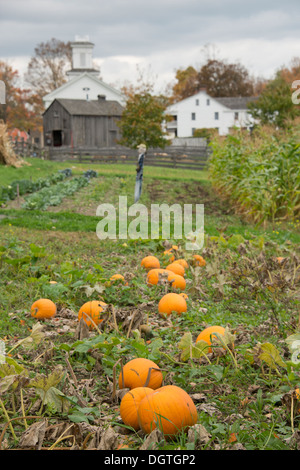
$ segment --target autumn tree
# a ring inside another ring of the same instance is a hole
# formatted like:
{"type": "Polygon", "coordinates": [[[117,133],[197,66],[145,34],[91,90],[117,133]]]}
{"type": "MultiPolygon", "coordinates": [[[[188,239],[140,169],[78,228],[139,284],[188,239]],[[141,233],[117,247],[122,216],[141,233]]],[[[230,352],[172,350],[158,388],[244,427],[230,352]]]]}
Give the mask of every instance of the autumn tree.
{"type": "Polygon", "coordinates": [[[66,42],[53,38],[46,42],[42,42],[35,47],[34,51],[35,55],[31,59],[28,65],[27,72],[25,78],[31,89],[41,97],[61,86],[66,82],[66,70],[71,68],[72,58],[71,42],[66,42]]]}
{"type": "Polygon", "coordinates": [[[5,83],[6,93],[6,104],[1,106],[0,113],[0,119],[4,120],[9,128],[13,128],[16,127],[22,130],[28,131],[29,130],[38,128],[41,124],[41,119],[39,113],[36,112],[38,105],[38,97],[29,89],[20,88],[20,77],[18,71],[13,69],[13,67],[6,62],[0,60],[0,79],[5,83]]]}
{"type": "Polygon", "coordinates": [[[285,127],[286,123],[300,115],[300,108],[292,102],[292,93],[291,84],[287,82],[285,77],[282,71],[278,71],[275,75],[274,79],[269,81],[265,88],[257,99],[248,105],[250,114],[262,124],[270,124],[281,128],[285,127]]]}
{"type": "Polygon", "coordinates": [[[118,122],[122,135],[119,143],[132,148],[136,148],[139,144],[144,143],[147,148],[152,147],[158,147],[163,148],[167,145],[166,133],[163,129],[163,124],[166,119],[165,112],[167,104],[165,99],[162,95],[156,96],[146,91],[147,92],[133,93],[128,96],[125,108],[121,118],[118,122]]]}
{"type": "Polygon", "coordinates": [[[206,62],[197,70],[190,66],[183,70],[177,70],[176,75],[177,82],[173,87],[173,101],[178,101],[199,92],[201,88],[205,88],[208,94],[213,97],[224,97],[251,96],[254,91],[253,80],[250,76],[248,70],[242,65],[238,63],[228,63],[224,60],[208,58],[206,62]]]}
{"type": "Polygon", "coordinates": [[[214,59],[210,59],[207,63],[202,66],[197,76],[199,86],[206,88],[208,94],[213,97],[226,97],[249,96],[253,95],[253,83],[246,68],[242,65],[238,63],[227,63],[224,61],[214,59]]]}
{"type": "Polygon", "coordinates": [[[127,83],[120,89],[126,98],[126,104],[121,119],[117,122],[123,136],[118,143],[133,148],[137,148],[141,143],[145,144],[147,148],[152,147],[158,147],[163,148],[169,143],[166,138],[167,134],[164,128],[164,123],[170,119],[165,113],[169,102],[168,98],[162,93],[155,92],[155,77],[153,77],[150,70],[146,71],[137,66],[137,72],[136,83],[127,83]]]}
{"type": "Polygon", "coordinates": [[[173,93],[171,99],[172,102],[176,102],[186,98],[195,94],[199,90],[198,73],[194,67],[190,66],[185,69],[178,69],[176,72],[176,79],[177,81],[173,87],[173,93]]]}
{"type": "Polygon", "coordinates": [[[288,84],[292,85],[293,81],[300,80],[300,57],[294,57],[290,62],[289,66],[284,66],[280,69],[280,73],[282,77],[288,84]]]}

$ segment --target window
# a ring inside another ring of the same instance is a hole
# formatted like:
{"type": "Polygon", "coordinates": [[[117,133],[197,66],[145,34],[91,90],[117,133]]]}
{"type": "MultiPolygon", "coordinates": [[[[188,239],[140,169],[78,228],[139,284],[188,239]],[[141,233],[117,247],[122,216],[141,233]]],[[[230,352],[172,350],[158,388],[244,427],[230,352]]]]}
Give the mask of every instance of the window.
{"type": "Polygon", "coordinates": [[[210,99],[207,99],[206,102],[207,106],[211,105],[210,104],[210,99]]]}
{"type": "Polygon", "coordinates": [[[220,119],[219,118],[219,112],[216,112],[214,113],[215,119],[216,120],[220,119]]]}
{"type": "Polygon", "coordinates": [[[234,114],[234,119],[237,120],[238,120],[239,116],[239,114],[240,113],[236,112],[234,114]]]}
{"type": "Polygon", "coordinates": [[[196,113],[192,113],[191,115],[191,119],[194,120],[196,120],[196,113]]]}
{"type": "Polygon", "coordinates": [[[86,57],[85,53],[82,53],[81,51],[80,56],[80,65],[81,67],[85,67],[86,65],[86,57]]]}
{"type": "Polygon", "coordinates": [[[196,99],[196,103],[195,101],[196,106],[199,106],[199,99],[196,99]]]}

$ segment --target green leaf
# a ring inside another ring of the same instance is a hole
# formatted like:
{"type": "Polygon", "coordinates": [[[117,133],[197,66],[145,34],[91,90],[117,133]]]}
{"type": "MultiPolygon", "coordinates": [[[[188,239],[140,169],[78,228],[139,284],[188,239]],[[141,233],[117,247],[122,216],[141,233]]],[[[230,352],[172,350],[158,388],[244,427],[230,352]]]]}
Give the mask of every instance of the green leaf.
{"type": "Polygon", "coordinates": [[[28,349],[39,344],[42,340],[44,338],[44,334],[42,331],[44,327],[40,323],[36,323],[32,328],[31,334],[29,336],[18,341],[14,347],[14,348],[20,345],[28,349]]]}
{"type": "Polygon", "coordinates": [[[276,347],[270,343],[267,342],[260,345],[260,350],[261,352],[259,356],[260,360],[264,361],[265,362],[269,365],[271,369],[276,369],[276,365],[279,366],[286,368],[286,364],[282,359],[276,347]]]}
{"type": "Polygon", "coordinates": [[[0,394],[4,393],[11,388],[14,390],[18,387],[19,384],[23,384],[20,386],[26,386],[29,380],[27,377],[28,374],[25,368],[19,365],[14,359],[7,357],[5,363],[0,364],[0,394]]]}
{"type": "Polygon", "coordinates": [[[184,334],[179,343],[178,346],[182,351],[181,355],[180,357],[182,361],[186,361],[189,359],[197,359],[204,355],[205,355],[205,350],[207,353],[207,348],[208,346],[206,342],[201,340],[202,341],[199,341],[195,344],[193,343],[192,336],[190,332],[188,332],[184,334]]]}
{"type": "Polygon", "coordinates": [[[104,292],[105,288],[104,286],[99,284],[95,284],[94,287],[92,287],[89,285],[85,285],[79,286],[84,289],[85,289],[85,293],[87,297],[89,297],[96,292],[100,294],[104,292]]]}
{"type": "Polygon", "coordinates": [[[46,392],[52,387],[56,386],[62,379],[64,375],[64,371],[61,365],[58,365],[52,372],[50,375],[46,376],[42,374],[39,374],[29,382],[29,387],[33,387],[42,390],[46,392]]]}
{"type": "Polygon", "coordinates": [[[45,392],[40,389],[37,389],[37,393],[40,395],[44,405],[46,405],[50,406],[53,411],[62,413],[63,412],[67,412],[69,408],[70,404],[66,396],[59,390],[55,387],[52,386],[45,392]]]}
{"type": "Polygon", "coordinates": [[[32,243],[31,245],[30,243],[30,249],[35,258],[41,258],[46,256],[46,251],[45,247],[40,247],[32,243]]]}

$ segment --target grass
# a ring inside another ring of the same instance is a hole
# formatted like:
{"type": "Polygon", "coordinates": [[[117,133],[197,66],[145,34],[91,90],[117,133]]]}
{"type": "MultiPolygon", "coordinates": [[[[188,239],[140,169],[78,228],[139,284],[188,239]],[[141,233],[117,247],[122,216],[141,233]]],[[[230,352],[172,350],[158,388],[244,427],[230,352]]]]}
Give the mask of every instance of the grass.
{"type": "MultiPolygon", "coordinates": [[[[42,160],[35,158],[26,158],[25,160],[30,165],[24,165],[20,168],[9,167],[5,167],[0,168],[0,186],[8,184],[17,179],[27,179],[31,178],[36,179],[40,177],[46,177],[60,169],[71,168],[74,174],[80,174],[88,169],[93,169],[101,174],[108,176],[114,176],[135,175],[135,165],[125,164],[111,164],[79,163],[70,161],[62,162],[46,160],[42,160]]],[[[157,178],[181,180],[200,180],[207,179],[208,175],[208,171],[179,170],[170,168],[166,172],[159,167],[154,167],[145,165],[144,172],[145,178],[150,177],[157,178]],[[165,173],[163,177],[161,173],[165,173]]]]}
{"type": "MultiPolygon", "coordinates": [[[[196,268],[192,263],[192,253],[186,251],[182,240],[131,240],[99,240],[94,230],[98,221],[94,210],[102,201],[116,204],[119,194],[127,195],[130,205],[135,178],[134,168],[123,165],[97,165],[98,176],[76,194],[62,201],[60,205],[44,211],[26,211],[13,204],[0,210],[0,337],[8,354],[6,358],[18,388],[11,388],[7,367],[0,364],[1,401],[0,422],[5,424],[8,418],[20,418],[5,428],[1,446],[13,449],[21,448],[20,438],[25,429],[24,414],[28,425],[36,422],[32,415],[45,417],[50,421],[41,447],[70,448],[74,445],[83,446],[78,430],[89,447],[96,447],[110,425],[116,434],[117,445],[123,444],[134,450],[139,449],[146,436],[125,429],[120,419],[118,398],[113,395],[114,370],[118,377],[120,370],[120,358],[124,362],[135,357],[147,357],[157,363],[163,371],[165,384],[173,383],[183,388],[192,396],[198,410],[198,421],[207,431],[208,441],[195,441],[182,432],[174,441],[162,441],[157,444],[159,449],[208,450],[241,448],[255,450],[296,449],[295,432],[299,431],[300,417],[293,390],[299,386],[299,366],[293,362],[287,339],[299,331],[299,229],[295,225],[257,227],[242,220],[215,195],[205,172],[193,173],[173,170],[166,175],[161,169],[146,167],[141,202],[149,208],[152,203],[205,203],[205,246],[202,253],[206,260],[205,268],[196,268]],[[188,313],[179,317],[162,318],[157,315],[157,303],[168,288],[162,285],[149,286],[139,261],[148,253],[154,254],[164,263],[164,252],[167,242],[179,245],[179,254],[191,263],[186,273],[188,300],[188,313]],[[77,312],[85,301],[100,298],[114,307],[114,316],[109,317],[100,333],[94,330],[85,338],[77,339],[77,312]],[[196,337],[204,327],[212,324],[227,326],[234,338],[234,349],[229,353],[215,346],[209,361],[192,348],[196,337]],[[58,315],[52,320],[41,323],[43,329],[40,336],[34,333],[37,322],[30,315],[30,305],[39,297],[51,297],[58,307],[58,315]],[[110,282],[111,274],[122,273],[128,284],[110,282]],[[35,386],[35,380],[42,378],[43,389],[35,386]],[[275,258],[280,256],[285,259],[281,264],[275,258]],[[51,432],[50,423],[57,431],[55,435],[51,432]]],[[[7,183],[10,177],[36,177],[71,166],[70,162],[59,163],[33,160],[32,165],[16,170],[1,167],[0,178],[7,183]]],[[[90,167],[77,164],[72,170],[79,174],[90,167]]]]}

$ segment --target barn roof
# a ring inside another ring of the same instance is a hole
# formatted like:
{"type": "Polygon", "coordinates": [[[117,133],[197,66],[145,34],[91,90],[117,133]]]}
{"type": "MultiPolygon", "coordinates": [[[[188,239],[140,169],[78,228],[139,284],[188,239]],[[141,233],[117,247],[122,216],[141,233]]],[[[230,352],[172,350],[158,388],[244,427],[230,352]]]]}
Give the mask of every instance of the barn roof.
{"type": "Polygon", "coordinates": [[[101,116],[121,116],[124,108],[120,104],[119,102],[111,100],[107,100],[104,98],[100,98],[97,100],[90,100],[68,99],[64,99],[56,99],[55,101],[60,103],[66,110],[70,115],[101,116]]]}
{"type": "Polygon", "coordinates": [[[227,107],[234,110],[243,109],[243,110],[247,109],[247,107],[248,103],[257,99],[256,97],[217,97],[219,98],[214,98],[214,100],[227,107]]]}

